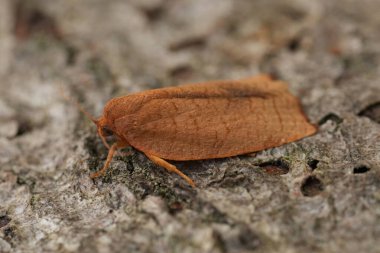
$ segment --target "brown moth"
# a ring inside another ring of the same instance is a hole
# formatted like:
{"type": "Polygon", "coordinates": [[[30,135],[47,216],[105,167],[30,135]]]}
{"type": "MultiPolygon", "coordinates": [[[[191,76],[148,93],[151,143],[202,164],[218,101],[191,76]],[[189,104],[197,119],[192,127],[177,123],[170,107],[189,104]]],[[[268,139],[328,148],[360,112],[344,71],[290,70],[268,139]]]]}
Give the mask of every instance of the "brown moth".
{"type": "Polygon", "coordinates": [[[90,117],[97,126],[99,135],[109,150],[108,156],[104,166],[101,170],[91,175],[92,179],[104,174],[108,167],[115,152],[119,149],[130,146],[142,152],[154,163],[176,173],[193,186],[195,185],[191,179],[166,160],[185,161],[229,157],[267,149],[298,140],[315,133],[317,129],[307,119],[302,110],[298,99],[289,92],[286,84],[281,81],[273,81],[268,75],[260,75],[252,78],[232,81],[213,81],[145,91],[112,99],[106,105],[102,116],[97,119],[90,117]],[[110,133],[116,137],[116,141],[110,148],[104,137],[110,133]]]}

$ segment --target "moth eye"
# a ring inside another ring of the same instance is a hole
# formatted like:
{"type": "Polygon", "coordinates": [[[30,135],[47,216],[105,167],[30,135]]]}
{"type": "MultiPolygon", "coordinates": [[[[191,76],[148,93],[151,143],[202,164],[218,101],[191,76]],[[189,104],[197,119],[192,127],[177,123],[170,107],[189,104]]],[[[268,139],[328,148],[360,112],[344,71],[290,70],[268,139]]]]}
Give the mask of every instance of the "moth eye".
{"type": "Polygon", "coordinates": [[[112,136],[113,135],[113,131],[108,128],[103,127],[102,130],[102,134],[105,136],[112,136]]]}

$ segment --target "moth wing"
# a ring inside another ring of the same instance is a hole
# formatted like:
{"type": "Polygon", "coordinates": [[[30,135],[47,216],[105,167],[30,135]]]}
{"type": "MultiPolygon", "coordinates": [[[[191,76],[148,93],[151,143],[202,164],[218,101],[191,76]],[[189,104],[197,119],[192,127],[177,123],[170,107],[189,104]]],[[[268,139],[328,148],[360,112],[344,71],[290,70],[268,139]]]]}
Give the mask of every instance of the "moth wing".
{"type": "Polygon", "coordinates": [[[265,77],[259,77],[236,81],[209,82],[155,90],[147,92],[143,98],[144,102],[136,112],[127,115],[115,121],[116,129],[125,129],[122,135],[133,147],[147,153],[169,160],[195,160],[226,157],[252,152],[281,145],[304,137],[312,134],[316,131],[315,127],[308,122],[301,109],[298,100],[288,92],[286,84],[270,80],[265,77]]]}

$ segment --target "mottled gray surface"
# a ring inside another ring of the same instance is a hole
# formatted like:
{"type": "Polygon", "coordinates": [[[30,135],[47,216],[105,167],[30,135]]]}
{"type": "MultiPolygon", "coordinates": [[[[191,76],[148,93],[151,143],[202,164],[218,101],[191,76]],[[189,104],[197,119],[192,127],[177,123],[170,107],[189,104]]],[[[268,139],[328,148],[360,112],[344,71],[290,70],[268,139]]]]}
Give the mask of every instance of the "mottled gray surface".
{"type": "Polygon", "coordinates": [[[110,1],[90,0],[22,1],[0,0],[0,252],[268,252],[380,252],[380,15],[380,0],[324,0],[318,1],[284,0],[150,0],[110,1]],[[152,164],[144,155],[134,152],[132,156],[115,158],[107,175],[94,181],[89,178],[89,172],[101,168],[108,153],[97,136],[94,125],[61,97],[60,88],[78,100],[93,114],[100,115],[105,102],[112,97],[142,90],[204,80],[229,79],[251,76],[264,71],[288,82],[293,93],[299,96],[311,121],[321,126],[317,135],[300,141],[248,156],[175,164],[198,183],[198,188],[192,189],[179,178],[152,164]]]}

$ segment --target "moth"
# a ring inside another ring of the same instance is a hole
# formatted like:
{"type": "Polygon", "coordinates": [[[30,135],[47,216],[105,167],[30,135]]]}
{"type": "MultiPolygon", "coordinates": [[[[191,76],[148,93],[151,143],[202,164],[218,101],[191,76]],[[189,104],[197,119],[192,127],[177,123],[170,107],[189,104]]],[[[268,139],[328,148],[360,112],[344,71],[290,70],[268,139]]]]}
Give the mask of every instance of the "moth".
{"type": "Polygon", "coordinates": [[[212,81],[150,90],[111,99],[104,107],[103,115],[96,119],[86,113],[96,125],[100,137],[109,150],[107,159],[102,169],[91,175],[92,179],[98,177],[105,173],[115,153],[119,150],[130,146],[143,153],[154,163],[181,176],[190,186],[195,186],[194,181],[166,160],[183,161],[230,157],[262,150],[282,145],[314,134],[317,130],[315,126],[309,122],[302,110],[299,100],[288,91],[287,84],[281,81],[272,80],[267,74],[245,79],[226,81],[212,81]],[[106,138],[109,134],[117,138],[113,145],[108,145],[106,138]]]}

